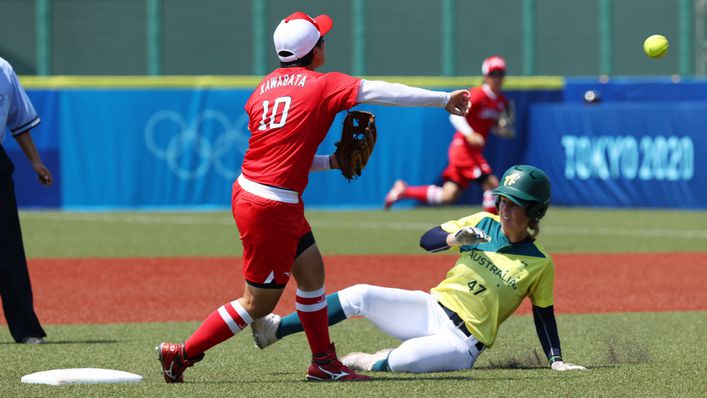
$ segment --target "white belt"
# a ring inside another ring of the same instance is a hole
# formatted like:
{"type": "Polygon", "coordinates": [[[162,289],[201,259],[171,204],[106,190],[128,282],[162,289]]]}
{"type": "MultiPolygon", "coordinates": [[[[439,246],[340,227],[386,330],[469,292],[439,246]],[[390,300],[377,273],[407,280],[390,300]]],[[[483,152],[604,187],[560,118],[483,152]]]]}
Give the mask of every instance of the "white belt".
{"type": "Polygon", "coordinates": [[[240,186],[246,191],[254,195],[264,198],[276,201],[293,204],[299,203],[299,196],[297,192],[285,189],[272,187],[249,180],[242,174],[240,174],[237,180],[240,186]]]}

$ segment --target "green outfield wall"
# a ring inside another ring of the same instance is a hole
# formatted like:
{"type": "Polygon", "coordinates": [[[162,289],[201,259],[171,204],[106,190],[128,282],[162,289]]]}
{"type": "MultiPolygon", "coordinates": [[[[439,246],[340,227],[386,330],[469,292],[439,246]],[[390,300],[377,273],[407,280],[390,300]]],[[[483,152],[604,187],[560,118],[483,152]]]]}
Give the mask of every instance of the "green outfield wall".
{"type": "Polygon", "coordinates": [[[507,58],[510,75],[656,75],[660,74],[703,75],[705,71],[705,0],[436,0],[314,0],[303,2],[279,0],[0,0],[0,56],[9,60],[21,75],[263,75],[276,66],[271,39],[272,32],[281,18],[298,9],[313,14],[328,13],[336,24],[327,41],[328,60],[326,68],[359,75],[469,76],[479,74],[481,60],[492,53],[507,58]],[[668,36],[671,46],[668,55],[660,60],[649,59],[642,52],[642,39],[656,32],[668,36]]]}

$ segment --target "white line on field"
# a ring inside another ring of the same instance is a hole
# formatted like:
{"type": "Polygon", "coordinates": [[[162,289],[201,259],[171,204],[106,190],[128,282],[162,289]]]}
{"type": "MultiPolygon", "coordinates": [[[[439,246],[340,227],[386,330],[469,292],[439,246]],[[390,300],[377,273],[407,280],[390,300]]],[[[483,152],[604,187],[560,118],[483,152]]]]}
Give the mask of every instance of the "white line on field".
{"type": "Polygon", "coordinates": [[[138,214],[121,214],[113,213],[109,214],[93,213],[54,213],[32,212],[28,212],[21,214],[21,219],[47,220],[52,221],[103,222],[137,224],[167,224],[190,225],[235,225],[233,219],[229,217],[222,217],[216,218],[207,216],[201,217],[194,215],[174,215],[146,214],[142,215],[138,214]]]}
{"type": "MultiPolygon", "coordinates": [[[[202,216],[195,215],[161,214],[77,213],[31,212],[23,212],[21,216],[25,219],[56,221],[100,222],[139,224],[207,225],[217,225],[234,226],[235,224],[231,217],[215,217],[209,214],[202,216]]],[[[697,239],[707,239],[707,230],[666,229],[662,228],[652,229],[636,228],[583,227],[573,226],[544,226],[541,232],[554,235],[622,236],[647,237],[664,237],[672,239],[680,238],[697,239]]],[[[344,228],[368,230],[375,229],[423,231],[435,226],[431,223],[398,221],[392,222],[370,221],[334,221],[310,219],[310,224],[315,227],[322,228],[344,228]]]]}
{"type": "Polygon", "coordinates": [[[540,229],[547,234],[566,235],[572,234],[583,235],[612,236],[626,236],[649,237],[663,237],[667,239],[684,238],[707,239],[707,230],[664,229],[666,228],[652,229],[637,228],[635,229],[629,228],[585,227],[575,227],[553,226],[540,229]]]}

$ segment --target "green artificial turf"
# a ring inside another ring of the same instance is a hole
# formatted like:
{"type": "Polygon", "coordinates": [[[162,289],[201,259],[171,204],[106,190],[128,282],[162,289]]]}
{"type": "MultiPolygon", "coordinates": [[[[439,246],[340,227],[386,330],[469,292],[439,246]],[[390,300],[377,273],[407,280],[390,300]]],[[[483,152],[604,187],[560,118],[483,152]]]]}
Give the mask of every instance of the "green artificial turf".
{"type": "MultiPolygon", "coordinates": [[[[49,335],[46,346],[15,345],[6,331],[0,332],[0,397],[52,397],[56,396],[135,397],[203,396],[272,397],[426,396],[519,397],[557,396],[580,397],[707,397],[707,311],[688,312],[557,315],[565,359],[589,367],[592,371],[562,373],[551,371],[543,359],[531,316],[513,316],[503,325],[496,345],[481,356],[474,370],[419,375],[383,373],[370,383],[309,383],[303,382],[309,355],[304,336],[292,336],[261,352],[252,346],[248,331],[207,352],[207,359],[186,373],[186,385],[165,385],[153,349],[160,341],[184,341],[199,323],[164,323],[97,325],[44,325],[49,335]],[[37,386],[20,384],[21,376],[45,369],[91,367],[125,370],[145,376],[144,382],[134,385],[37,386]]],[[[23,211],[21,216],[26,252],[30,258],[68,257],[240,256],[241,248],[230,212],[128,212],[94,213],[23,211]]],[[[552,253],[571,252],[662,252],[707,251],[707,212],[639,210],[626,211],[553,207],[542,223],[541,243],[552,253]]],[[[443,222],[479,211],[473,206],[354,212],[311,211],[307,214],[323,254],[422,254],[417,242],[424,231],[443,222]]],[[[352,319],[331,329],[340,354],[352,351],[373,351],[398,344],[365,320],[352,319]]]]}
{"type": "MultiPolygon", "coordinates": [[[[375,373],[376,380],[365,383],[313,383],[303,381],[309,355],[304,335],[290,336],[263,351],[253,347],[248,330],[207,352],[206,359],[185,373],[186,384],[170,385],[164,384],[153,347],[163,340],[182,341],[195,329],[198,323],[172,323],[47,326],[49,344],[32,346],[14,344],[7,334],[0,334],[0,396],[5,397],[119,397],[222,397],[317,397],[426,396],[527,397],[550,396],[579,397],[704,397],[707,393],[705,358],[707,354],[707,312],[558,315],[558,321],[565,360],[590,367],[588,372],[557,372],[550,370],[542,357],[531,316],[512,316],[502,327],[495,346],[483,353],[472,370],[417,375],[413,374],[375,373]],[[46,386],[21,384],[19,379],[26,374],[50,369],[92,367],[124,370],[142,375],[145,381],[135,384],[46,386]]],[[[352,351],[374,351],[399,344],[363,319],[351,319],[331,328],[340,355],[352,351]]]]}
{"type": "MultiPolygon", "coordinates": [[[[238,256],[242,254],[236,226],[228,211],[179,213],[161,212],[115,213],[35,212],[21,212],[21,220],[28,257],[84,257],[89,256],[112,257],[171,256],[238,256]]],[[[549,252],[626,252],[707,251],[707,212],[581,209],[553,207],[542,221],[540,240],[549,252]]],[[[445,207],[441,208],[419,208],[406,210],[341,212],[327,211],[309,211],[307,215],[321,251],[326,254],[420,254],[419,238],[426,230],[443,222],[479,211],[472,207],[445,207]]]]}

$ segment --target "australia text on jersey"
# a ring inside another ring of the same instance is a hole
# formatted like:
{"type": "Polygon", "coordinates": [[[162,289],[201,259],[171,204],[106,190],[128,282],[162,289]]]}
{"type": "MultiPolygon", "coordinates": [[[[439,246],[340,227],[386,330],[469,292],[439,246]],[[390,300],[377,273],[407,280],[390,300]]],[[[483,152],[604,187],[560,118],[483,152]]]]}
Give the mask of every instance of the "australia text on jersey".
{"type": "Polygon", "coordinates": [[[494,264],[487,258],[481,255],[479,252],[473,250],[463,253],[463,254],[488,270],[493,274],[500,278],[503,283],[504,284],[516,290],[517,286],[518,279],[508,275],[508,270],[504,270],[499,268],[494,264]]]}
{"type": "Polygon", "coordinates": [[[299,74],[291,74],[289,75],[279,76],[273,77],[263,82],[260,87],[260,95],[262,95],[267,91],[272,88],[287,86],[295,86],[304,87],[307,77],[303,75],[299,74]]]}

